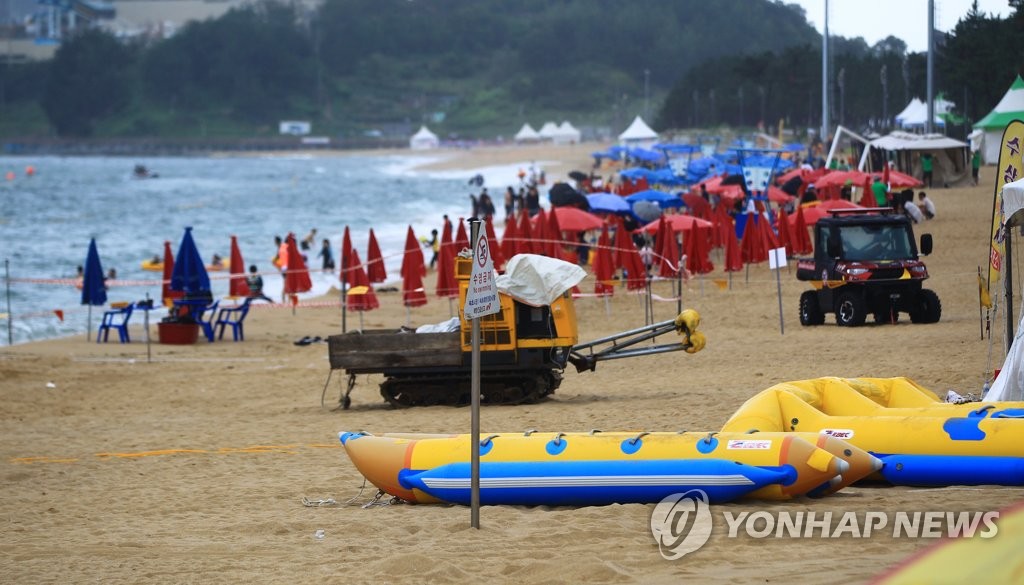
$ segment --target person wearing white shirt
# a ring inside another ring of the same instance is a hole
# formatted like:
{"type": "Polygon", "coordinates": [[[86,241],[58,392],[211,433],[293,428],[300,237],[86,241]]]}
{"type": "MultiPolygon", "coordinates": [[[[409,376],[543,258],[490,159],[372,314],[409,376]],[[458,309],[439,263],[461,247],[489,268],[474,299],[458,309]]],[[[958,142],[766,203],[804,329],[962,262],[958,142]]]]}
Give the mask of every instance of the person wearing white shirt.
{"type": "Polygon", "coordinates": [[[927,219],[933,219],[936,215],[936,209],[934,204],[924,191],[918,193],[919,201],[918,206],[923,214],[927,219]]]}

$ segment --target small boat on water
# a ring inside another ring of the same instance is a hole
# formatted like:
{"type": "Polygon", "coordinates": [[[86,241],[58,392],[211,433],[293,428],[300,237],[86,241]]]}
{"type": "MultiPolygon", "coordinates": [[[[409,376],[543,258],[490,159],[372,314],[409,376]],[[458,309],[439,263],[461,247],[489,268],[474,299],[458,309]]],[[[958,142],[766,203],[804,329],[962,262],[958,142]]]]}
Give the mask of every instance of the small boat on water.
{"type": "Polygon", "coordinates": [[[829,434],[867,451],[883,461],[880,478],[897,485],[940,486],[949,485],[1024,485],[1024,402],[999,402],[955,404],[942,402],[935,394],[905,378],[877,379],[818,378],[777,384],[748,399],[725,424],[722,431],[737,432],[763,431],[780,432],[799,431],[829,434]]]}
{"type": "MultiPolygon", "coordinates": [[[[550,433],[527,432],[484,435],[480,448],[481,504],[601,506],[614,503],[655,503],[670,495],[694,489],[705,491],[710,502],[725,502],[748,496],[766,499],[787,499],[812,492],[829,493],[878,469],[877,460],[832,438],[821,441],[857,463],[853,464],[793,433],[665,433],[632,432],[550,433]],[[846,477],[856,469],[860,477],[846,477]]],[[[397,434],[380,436],[343,432],[338,435],[354,465],[369,481],[385,492],[412,503],[470,503],[470,434],[444,435],[397,434]]]]}

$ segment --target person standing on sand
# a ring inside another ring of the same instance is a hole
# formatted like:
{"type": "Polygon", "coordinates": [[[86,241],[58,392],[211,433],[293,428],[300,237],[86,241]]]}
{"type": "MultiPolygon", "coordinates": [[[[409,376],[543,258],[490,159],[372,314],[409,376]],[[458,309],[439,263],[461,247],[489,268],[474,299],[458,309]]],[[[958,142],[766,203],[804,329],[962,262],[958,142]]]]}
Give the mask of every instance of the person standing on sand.
{"type": "Polygon", "coordinates": [[[881,176],[874,176],[874,182],[871,186],[877,207],[886,207],[888,204],[888,197],[886,185],[882,181],[881,176]]]}
{"type": "Polygon", "coordinates": [[[979,183],[979,174],[981,159],[980,149],[974,151],[971,161],[973,183],[976,187],[979,183]]]}
{"type": "Polygon", "coordinates": [[[932,186],[933,169],[934,161],[931,153],[926,152],[921,155],[921,162],[923,174],[923,181],[930,189],[932,186]]]}

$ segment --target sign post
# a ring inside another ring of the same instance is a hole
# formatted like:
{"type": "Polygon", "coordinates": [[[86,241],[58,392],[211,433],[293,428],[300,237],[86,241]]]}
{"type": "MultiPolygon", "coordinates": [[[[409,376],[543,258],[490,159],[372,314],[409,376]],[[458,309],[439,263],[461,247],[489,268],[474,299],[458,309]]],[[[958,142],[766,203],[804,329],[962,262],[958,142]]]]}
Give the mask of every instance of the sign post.
{"type": "Polygon", "coordinates": [[[784,334],[783,311],[781,292],[781,278],[780,273],[782,267],[787,266],[786,247],[780,247],[770,251],[769,258],[769,268],[776,273],[779,310],[780,330],[780,334],[784,334]]]}
{"type": "Polygon", "coordinates": [[[479,319],[485,316],[498,313],[500,308],[492,258],[489,249],[488,241],[480,227],[482,222],[473,217],[470,221],[472,259],[472,266],[463,313],[472,322],[471,397],[471,527],[479,529],[480,485],[480,324],[479,319]]]}

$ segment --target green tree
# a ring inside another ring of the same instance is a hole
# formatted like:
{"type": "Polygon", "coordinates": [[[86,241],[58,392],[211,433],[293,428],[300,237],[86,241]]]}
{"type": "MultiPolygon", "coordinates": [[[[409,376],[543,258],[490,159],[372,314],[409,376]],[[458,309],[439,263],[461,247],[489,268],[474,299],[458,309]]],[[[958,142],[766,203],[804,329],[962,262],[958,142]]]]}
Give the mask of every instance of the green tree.
{"type": "Polygon", "coordinates": [[[97,121],[124,109],[131,102],[133,82],[135,78],[133,51],[109,34],[96,29],[89,29],[80,33],[61,45],[50,65],[41,105],[59,136],[90,136],[97,121]]]}

